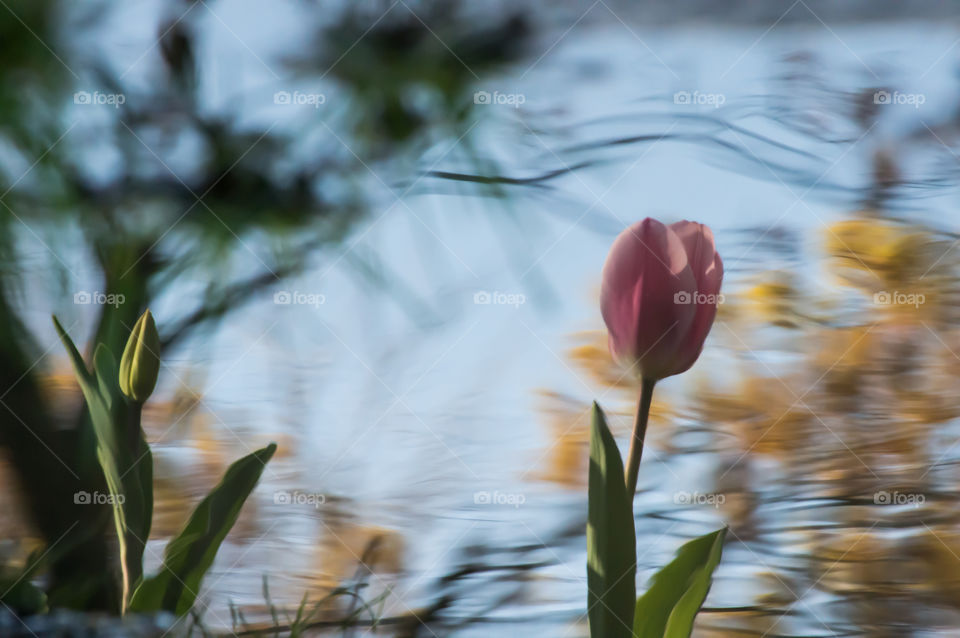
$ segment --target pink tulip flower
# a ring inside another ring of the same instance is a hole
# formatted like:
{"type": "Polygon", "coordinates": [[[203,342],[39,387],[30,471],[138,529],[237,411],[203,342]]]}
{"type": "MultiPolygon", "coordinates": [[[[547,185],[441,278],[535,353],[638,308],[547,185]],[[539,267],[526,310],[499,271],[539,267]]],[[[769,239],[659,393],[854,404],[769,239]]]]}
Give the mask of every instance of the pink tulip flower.
{"type": "Polygon", "coordinates": [[[699,356],[716,314],[723,273],[722,260],[717,252],[712,232],[706,225],[684,220],[667,226],[652,218],[646,218],[623,231],[615,240],[603,269],[601,293],[601,311],[609,333],[609,347],[614,358],[637,376],[650,383],[688,370],[699,356]]]}

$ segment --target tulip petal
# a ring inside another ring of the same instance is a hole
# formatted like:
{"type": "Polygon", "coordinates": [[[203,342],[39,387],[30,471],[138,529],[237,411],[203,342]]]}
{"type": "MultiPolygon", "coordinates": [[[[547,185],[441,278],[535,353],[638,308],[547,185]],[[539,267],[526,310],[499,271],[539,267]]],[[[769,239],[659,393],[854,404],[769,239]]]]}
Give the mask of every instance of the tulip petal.
{"type": "Polygon", "coordinates": [[[669,225],[683,242],[693,274],[697,282],[695,302],[696,313],[688,334],[679,353],[677,374],[690,368],[700,355],[705,339],[711,328],[715,318],[723,274],[722,260],[716,250],[713,234],[708,226],[695,222],[683,221],[669,225]]]}
{"type": "Polygon", "coordinates": [[[614,242],[603,271],[601,294],[601,311],[608,328],[611,353],[620,363],[632,367],[634,373],[647,379],[657,379],[674,374],[678,349],[684,341],[696,314],[696,306],[676,302],[678,293],[692,294],[696,289],[697,283],[690,265],[684,244],[672,230],[657,220],[647,218],[623,231],[614,242]]]}
{"type": "Polygon", "coordinates": [[[715,260],[717,253],[713,234],[710,228],[703,224],[684,220],[668,226],[680,239],[684,246],[690,266],[698,285],[698,291],[702,294],[718,294],[722,277],[722,263],[719,271],[715,267],[715,260]]]}

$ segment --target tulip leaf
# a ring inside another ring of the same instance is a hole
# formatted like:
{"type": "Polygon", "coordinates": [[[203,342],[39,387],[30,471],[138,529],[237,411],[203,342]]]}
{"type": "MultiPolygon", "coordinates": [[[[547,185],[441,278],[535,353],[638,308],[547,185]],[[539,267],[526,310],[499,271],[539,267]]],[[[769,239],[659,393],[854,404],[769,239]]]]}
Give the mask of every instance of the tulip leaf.
{"type": "Polygon", "coordinates": [[[692,631],[695,618],[706,597],[712,583],[712,575],[720,560],[726,532],[724,528],[690,541],[679,548],[673,561],[668,564],[653,576],[649,589],[637,600],[634,624],[634,635],[638,638],[688,638],[692,631]]]}
{"type": "Polygon", "coordinates": [[[118,443],[115,394],[110,390],[111,384],[116,385],[116,375],[111,373],[116,370],[115,361],[107,348],[101,344],[95,351],[93,372],[89,371],[80,353],[55,316],[54,325],[70,359],[87,406],[97,443],[97,456],[109,490],[121,557],[127,556],[126,538],[128,534],[123,503],[125,499],[119,461],[122,446],[118,443]]]}
{"type": "Polygon", "coordinates": [[[111,403],[109,397],[105,398],[101,390],[101,386],[95,374],[88,370],[85,362],[73,342],[62,327],[58,320],[54,316],[53,321],[57,332],[67,352],[85,400],[96,430],[98,445],[105,445],[112,448],[115,440],[113,433],[111,414],[111,403]]]}
{"type": "Polygon", "coordinates": [[[220,482],[195,509],[182,531],[167,545],[162,566],[158,573],[144,580],[134,593],[130,606],[132,611],[148,613],[163,610],[182,616],[188,613],[199,592],[202,579],[211,565],[222,542],[236,521],[243,504],[257,483],[265,466],[276,450],[276,444],[271,444],[237,461],[230,466],[220,482]]]}
{"type": "Polygon", "coordinates": [[[151,524],[152,514],[152,458],[140,425],[140,405],[129,405],[120,393],[117,362],[111,352],[102,343],[95,349],[92,372],[88,370],[77,348],[55,317],[54,324],[71,360],[89,412],[97,445],[97,457],[109,489],[118,542],[125,597],[124,603],[142,576],[142,559],[151,524]]]}
{"type": "Polygon", "coordinates": [[[129,598],[142,576],[143,557],[151,529],[153,505],[152,456],[140,423],[142,404],[127,401],[122,394],[118,379],[118,366],[111,352],[101,344],[95,349],[94,368],[101,395],[111,414],[113,439],[113,463],[119,473],[119,486],[110,493],[123,496],[115,499],[115,507],[121,511],[122,530],[118,526],[118,535],[122,536],[120,543],[120,555],[123,578],[124,604],[129,603],[129,598]]]}
{"type": "Polygon", "coordinates": [[[632,638],[633,619],[636,593],[636,547],[632,500],[626,490],[623,465],[619,451],[599,406],[594,402],[590,441],[589,494],[587,536],[588,558],[588,613],[591,637],[600,638],[632,638]]]}

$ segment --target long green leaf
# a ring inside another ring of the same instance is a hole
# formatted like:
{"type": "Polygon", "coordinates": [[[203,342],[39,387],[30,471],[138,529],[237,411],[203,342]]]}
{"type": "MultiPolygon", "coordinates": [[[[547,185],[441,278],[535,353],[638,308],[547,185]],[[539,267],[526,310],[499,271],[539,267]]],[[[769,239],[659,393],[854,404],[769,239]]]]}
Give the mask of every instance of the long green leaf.
{"type": "Polygon", "coordinates": [[[257,483],[265,466],[276,450],[276,444],[271,444],[237,461],[229,467],[222,480],[196,508],[184,528],[167,546],[160,572],[144,580],[134,593],[130,606],[131,611],[150,612],[166,610],[180,617],[189,611],[199,592],[202,579],[211,565],[222,542],[236,521],[243,504],[257,483]]]}
{"type": "Polygon", "coordinates": [[[726,527],[688,542],[679,548],[674,560],[653,576],[650,586],[646,593],[637,600],[634,624],[634,633],[637,638],[689,638],[693,628],[694,621],[712,584],[712,575],[721,558],[726,527]]]}
{"type": "MultiPolygon", "coordinates": [[[[116,360],[107,348],[101,344],[95,349],[94,368],[100,393],[111,414],[110,438],[113,451],[112,460],[119,475],[119,486],[114,490],[124,496],[114,506],[120,508],[123,526],[121,534],[120,551],[123,578],[124,608],[142,576],[144,552],[151,528],[153,502],[152,487],[152,456],[140,423],[142,404],[125,400],[119,386],[119,369],[116,360]]],[[[98,434],[98,440],[105,436],[98,434]]]]}
{"type": "Polygon", "coordinates": [[[631,638],[635,603],[636,547],[632,500],[627,494],[623,466],[619,451],[599,406],[594,402],[590,442],[589,494],[587,537],[588,555],[588,611],[591,634],[594,638],[631,638]]]}
{"type": "Polygon", "coordinates": [[[95,349],[92,372],[88,370],[76,346],[54,316],[54,324],[70,358],[90,415],[97,444],[97,457],[104,474],[111,497],[123,577],[124,605],[141,577],[143,552],[149,536],[152,516],[152,458],[140,425],[140,406],[129,404],[120,393],[117,363],[111,352],[101,344],[95,349]]]}
{"type": "MultiPolygon", "coordinates": [[[[107,448],[111,453],[111,458],[115,456],[116,450],[116,442],[115,431],[111,412],[112,404],[110,395],[101,392],[101,381],[94,372],[89,371],[80,353],[55,316],[53,320],[57,332],[68,354],[92,419],[97,437],[98,445],[107,448]]],[[[95,356],[95,362],[98,354],[102,365],[106,365],[107,357],[110,353],[103,345],[96,349],[95,356]]]]}
{"type": "Polygon", "coordinates": [[[121,558],[125,575],[128,553],[127,541],[128,531],[124,507],[125,496],[120,468],[122,464],[123,447],[118,439],[118,429],[116,417],[118,408],[115,395],[110,391],[110,385],[119,383],[109,376],[116,367],[115,361],[107,348],[101,344],[96,348],[94,356],[94,372],[89,371],[77,348],[55,316],[53,322],[70,359],[88,409],[97,442],[97,457],[104,474],[111,497],[111,502],[121,558]]]}

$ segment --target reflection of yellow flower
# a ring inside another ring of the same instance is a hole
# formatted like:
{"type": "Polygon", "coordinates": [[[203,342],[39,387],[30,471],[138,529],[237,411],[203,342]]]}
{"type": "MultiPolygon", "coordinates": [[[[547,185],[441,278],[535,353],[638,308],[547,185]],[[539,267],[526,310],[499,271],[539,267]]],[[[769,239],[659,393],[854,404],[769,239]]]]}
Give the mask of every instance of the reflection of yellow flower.
{"type": "Polygon", "coordinates": [[[579,333],[574,336],[583,342],[570,350],[569,357],[574,364],[589,375],[592,380],[607,388],[637,388],[638,384],[633,375],[628,373],[612,359],[607,343],[607,334],[605,330],[594,330],[579,333]]]}
{"type": "Polygon", "coordinates": [[[817,336],[817,346],[814,352],[813,361],[815,368],[821,370],[817,386],[833,411],[856,410],[861,393],[865,375],[869,372],[867,364],[875,354],[875,336],[871,327],[855,326],[824,331],[817,336]]]}
{"type": "Polygon", "coordinates": [[[774,325],[791,328],[796,326],[796,319],[799,314],[797,308],[799,295],[790,276],[785,273],[771,273],[762,281],[747,290],[745,295],[750,307],[759,318],[774,325]]]}
{"type": "Polygon", "coordinates": [[[545,455],[546,469],[539,473],[539,478],[573,489],[579,488],[586,485],[588,455],[586,451],[589,440],[589,426],[590,412],[588,404],[582,403],[561,394],[544,390],[540,392],[543,402],[540,411],[546,415],[549,432],[548,448],[545,455]]]}
{"type": "Polygon", "coordinates": [[[929,425],[947,422],[960,416],[960,406],[956,393],[947,388],[933,387],[928,393],[915,390],[903,392],[899,395],[898,416],[905,422],[921,425],[929,425]]]}
{"type": "MultiPolygon", "coordinates": [[[[546,467],[536,472],[536,478],[554,483],[570,489],[578,489],[586,486],[589,456],[588,452],[591,403],[574,398],[564,394],[547,390],[539,390],[540,404],[538,410],[545,417],[548,433],[548,442],[541,461],[546,467]]],[[[629,387],[625,394],[630,399],[624,402],[624,411],[609,410],[607,414],[609,425],[617,437],[629,437],[637,391],[635,387],[629,387]]],[[[665,402],[655,401],[651,407],[650,421],[661,426],[664,422],[664,413],[668,408],[665,402]]],[[[599,349],[583,346],[574,350],[582,353],[589,352],[593,355],[582,361],[594,365],[603,360],[599,349]]],[[[648,444],[657,446],[664,434],[662,427],[653,427],[648,432],[648,444]]],[[[610,360],[610,355],[604,346],[602,353],[610,360]]],[[[622,386],[608,383],[608,387],[621,388],[622,386]]]]}
{"type": "Polygon", "coordinates": [[[834,535],[822,535],[814,541],[814,547],[811,553],[818,565],[814,568],[823,574],[822,583],[830,590],[837,592],[855,592],[867,590],[876,595],[883,593],[895,593],[897,588],[884,559],[891,555],[896,555],[892,541],[880,538],[876,533],[851,530],[834,535]]]}
{"type": "Polygon", "coordinates": [[[957,557],[960,553],[960,537],[955,531],[941,529],[937,530],[927,527],[927,533],[920,536],[918,552],[920,559],[927,569],[927,577],[923,582],[928,592],[939,596],[946,602],[960,609],[960,574],[956,568],[957,557]]]}
{"type": "Polygon", "coordinates": [[[698,417],[707,423],[726,425],[738,437],[740,449],[756,454],[782,457],[803,448],[811,426],[811,415],[781,381],[757,375],[748,375],[743,378],[735,392],[728,394],[712,391],[704,385],[696,392],[698,417]]]}
{"type": "MultiPolygon", "coordinates": [[[[323,521],[317,532],[311,566],[305,570],[309,589],[321,592],[328,591],[355,577],[357,573],[358,565],[375,574],[396,574],[404,571],[406,563],[407,545],[402,534],[396,530],[375,525],[369,525],[357,520],[341,507],[356,508],[356,502],[348,501],[341,504],[329,504],[317,512],[323,521]]],[[[329,600],[332,609],[343,602],[335,597],[329,600]]],[[[402,600],[400,604],[410,604],[402,600]]]]}
{"type": "Polygon", "coordinates": [[[828,227],[825,239],[828,264],[841,281],[872,292],[915,283],[931,265],[925,249],[932,241],[929,235],[901,225],[871,219],[856,219],[838,222],[828,227]]]}

